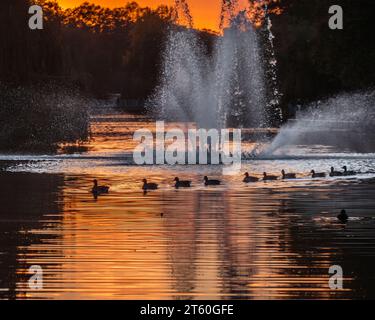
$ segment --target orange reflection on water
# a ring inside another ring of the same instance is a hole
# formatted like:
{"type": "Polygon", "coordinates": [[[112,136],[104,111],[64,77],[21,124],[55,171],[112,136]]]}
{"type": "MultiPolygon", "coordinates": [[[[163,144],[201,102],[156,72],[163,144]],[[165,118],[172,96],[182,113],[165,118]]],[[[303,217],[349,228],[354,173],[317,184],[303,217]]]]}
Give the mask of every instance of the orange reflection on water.
{"type": "MultiPolygon", "coordinates": [[[[280,196],[273,196],[268,190],[246,193],[239,190],[226,191],[221,189],[211,190],[198,189],[185,191],[165,190],[145,195],[139,191],[123,192],[119,190],[95,200],[87,189],[91,177],[81,177],[80,181],[72,179],[66,181],[62,191],[64,205],[56,223],[51,223],[54,217],[45,215],[43,228],[30,230],[30,233],[41,238],[40,242],[18,249],[26,253],[18,258],[24,266],[34,264],[44,266],[44,290],[40,292],[28,292],[25,283],[19,283],[18,291],[30,298],[84,299],[193,299],[249,298],[260,299],[308,297],[329,298],[333,295],[328,288],[328,269],[332,263],[332,252],[336,250],[328,247],[317,257],[304,256],[304,252],[292,247],[298,245],[288,226],[297,218],[295,213],[283,213],[287,203],[280,203],[280,196]]],[[[146,172],[134,171],[130,175],[140,177],[146,172]]],[[[344,295],[346,291],[336,293],[344,295]]]]}
{"type": "MultiPolygon", "coordinates": [[[[375,226],[372,219],[365,219],[374,206],[375,190],[372,184],[351,184],[349,189],[346,184],[293,182],[258,183],[246,186],[241,181],[241,175],[227,177],[221,176],[221,168],[213,166],[155,166],[143,167],[107,162],[99,164],[83,157],[80,161],[60,160],[62,168],[77,166],[66,174],[0,173],[0,186],[6,186],[0,193],[2,208],[0,231],[3,240],[0,252],[0,271],[7,282],[1,285],[0,297],[69,299],[250,299],[352,298],[360,296],[374,268],[362,268],[356,261],[372,262],[375,226]],[[328,268],[334,264],[341,264],[345,271],[345,286],[343,291],[332,291],[328,286],[328,268]],[[28,268],[32,265],[41,265],[44,273],[44,289],[39,292],[28,289],[28,268]],[[339,207],[351,207],[357,217],[344,226],[337,221],[336,212],[339,207]],[[90,191],[93,178],[111,186],[110,193],[95,199],[90,191]],[[172,181],[176,175],[194,181],[191,190],[174,190],[172,181]],[[202,176],[208,173],[223,180],[223,186],[207,188],[202,185],[202,176]],[[143,194],[141,187],[143,177],[160,184],[159,191],[143,194]]],[[[123,144],[131,145],[131,131],[144,125],[151,128],[155,125],[142,118],[129,120],[129,116],[104,117],[93,122],[93,140],[86,155],[92,156],[121,153],[123,144]]],[[[260,164],[273,169],[275,162],[260,164]]]]}

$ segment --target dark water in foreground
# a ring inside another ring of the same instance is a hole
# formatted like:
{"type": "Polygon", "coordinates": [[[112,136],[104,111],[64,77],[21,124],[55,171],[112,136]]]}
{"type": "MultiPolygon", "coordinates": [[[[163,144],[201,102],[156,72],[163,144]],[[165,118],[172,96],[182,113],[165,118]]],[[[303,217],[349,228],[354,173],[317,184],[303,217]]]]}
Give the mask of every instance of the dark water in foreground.
{"type": "MultiPolygon", "coordinates": [[[[241,176],[220,177],[218,168],[206,167],[145,167],[125,166],[111,161],[82,160],[80,166],[72,159],[41,162],[11,160],[1,160],[0,185],[0,298],[103,299],[327,299],[335,298],[346,299],[375,298],[375,181],[369,175],[362,179],[328,179],[313,181],[305,176],[296,181],[261,183],[245,186],[241,182],[241,176]],[[333,265],[340,265],[344,272],[344,290],[334,291],[329,288],[329,268],[333,265]],[[43,267],[44,287],[39,291],[29,289],[28,280],[31,275],[28,270],[33,264],[43,267]],[[89,190],[93,177],[112,186],[110,194],[94,199],[89,190]],[[146,176],[162,185],[161,190],[144,195],[140,190],[140,182],[146,176]],[[174,190],[171,186],[175,175],[194,180],[192,190],[174,190]],[[208,171],[213,176],[223,178],[224,186],[205,188],[201,182],[202,175],[208,171]],[[335,217],[344,207],[351,217],[346,225],[339,222],[335,217]]],[[[266,167],[270,173],[279,172],[280,167],[297,169],[302,176],[310,165],[318,169],[327,168],[334,160],[338,165],[348,164],[362,171],[372,171],[373,158],[359,160],[346,158],[333,160],[320,157],[316,160],[260,160],[243,164],[245,169],[260,174],[266,167]]],[[[101,136],[94,151],[113,144],[112,138],[101,136]]],[[[109,129],[115,128],[107,123],[109,129]]]]}

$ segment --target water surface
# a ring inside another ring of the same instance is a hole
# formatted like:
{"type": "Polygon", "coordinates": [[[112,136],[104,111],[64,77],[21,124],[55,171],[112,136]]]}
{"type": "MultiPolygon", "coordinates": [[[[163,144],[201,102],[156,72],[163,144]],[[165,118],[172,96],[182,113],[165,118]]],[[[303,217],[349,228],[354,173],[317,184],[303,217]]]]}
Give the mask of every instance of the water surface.
{"type": "Polygon", "coordinates": [[[127,155],[133,149],[132,132],[139,127],[153,127],[145,118],[119,114],[98,116],[92,123],[92,139],[83,153],[38,156],[32,155],[0,155],[0,194],[0,298],[51,299],[322,299],[375,298],[375,167],[373,154],[358,154],[322,146],[299,147],[277,156],[246,161],[241,169],[262,176],[263,170],[278,175],[281,169],[298,172],[299,180],[243,185],[241,175],[222,176],[220,166],[160,166],[138,167],[131,164],[127,155]],[[331,178],[314,180],[308,177],[309,170],[327,171],[332,164],[338,168],[344,165],[362,172],[355,178],[331,178]],[[39,291],[28,289],[29,269],[31,265],[41,265],[44,273],[44,289],[39,291]],[[328,287],[329,271],[331,265],[341,265],[344,271],[344,290],[334,291],[328,287]],[[111,186],[110,194],[96,198],[89,192],[93,178],[111,186]],[[145,195],[140,190],[141,180],[145,177],[160,184],[160,190],[145,195]],[[175,175],[193,180],[192,190],[175,190],[172,186],[175,175]],[[223,180],[223,186],[207,188],[202,185],[202,176],[207,174],[223,180]],[[335,218],[343,207],[352,216],[347,224],[341,223],[335,218]]]}

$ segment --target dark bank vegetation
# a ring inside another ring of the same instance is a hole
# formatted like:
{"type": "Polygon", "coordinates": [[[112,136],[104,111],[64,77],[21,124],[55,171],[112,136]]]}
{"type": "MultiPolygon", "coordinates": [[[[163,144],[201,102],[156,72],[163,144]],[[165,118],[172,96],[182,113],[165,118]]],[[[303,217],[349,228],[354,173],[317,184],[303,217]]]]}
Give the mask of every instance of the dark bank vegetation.
{"type": "MultiPolygon", "coordinates": [[[[1,79],[11,80],[17,83],[28,83],[38,81],[45,81],[51,78],[64,82],[75,85],[82,90],[99,96],[111,92],[121,93],[125,98],[134,99],[146,98],[152,91],[158,78],[159,67],[161,63],[161,54],[168,29],[173,26],[173,20],[174,10],[167,6],[161,6],[155,9],[140,7],[137,3],[124,1],[124,6],[120,8],[109,9],[86,2],[76,8],[63,10],[55,1],[33,0],[5,0],[11,9],[5,12],[1,10],[0,15],[11,15],[10,24],[6,30],[2,30],[5,41],[5,46],[1,48],[0,58],[1,79]],[[27,10],[29,3],[38,3],[44,8],[45,21],[43,30],[35,31],[28,30],[28,17],[27,10]],[[16,29],[16,34],[6,31],[16,29]]],[[[201,36],[209,40],[212,35],[207,32],[200,32],[201,36]]]]}
{"type": "MultiPolygon", "coordinates": [[[[154,9],[139,6],[136,2],[125,3],[121,8],[108,9],[86,2],[76,8],[64,10],[55,1],[37,0],[2,0],[0,4],[0,83],[1,104],[0,109],[0,149],[5,150],[15,149],[24,150],[54,149],[57,142],[86,138],[88,130],[87,106],[83,105],[82,95],[98,98],[104,97],[109,93],[121,93],[123,98],[142,100],[150,94],[157,83],[164,40],[170,27],[180,28],[173,23],[173,9],[165,5],[154,9]],[[28,9],[31,4],[42,5],[44,14],[44,30],[30,30],[28,26],[28,9]]],[[[206,43],[214,36],[208,32],[198,32],[206,43]]]]}
{"type": "Polygon", "coordinates": [[[288,115],[289,106],[307,103],[342,92],[348,92],[374,88],[375,80],[375,48],[373,20],[375,9],[375,1],[371,0],[280,0],[278,4],[285,13],[272,17],[273,31],[275,35],[275,49],[278,62],[278,72],[279,84],[283,97],[283,104],[284,112],[288,115]],[[330,16],[328,8],[333,5],[339,5],[343,8],[344,16],[344,30],[331,30],[328,26],[328,20],[330,16]]]}
{"type": "MultiPolygon", "coordinates": [[[[36,141],[48,146],[64,139],[86,138],[88,125],[87,110],[82,103],[82,95],[100,97],[110,93],[121,93],[124,99],[145,99],[151,94],[158,82],[162,51],[169,28],[179,28],[174,23],[174,9],[163,5],[155,9],[140,6],[132,1],[120,8],[108,9],[87,2],[75,8],[64,10],[54,1],[38,0],[1,0],[0,5],[0,73],[1,89],[0,122],[1,126],[0,149],[30,146],[36,141]],[[41,4],[44,9],[44,30],[33,31],[28,28],[28,9],[31,3],[41,4]],[[51,90],[39,89],[45,86],[51,90]],[[64,112],[64,104],[68,111],[64,112]],[[68,102],[62,101],[63,96],[68,102]],[[76,94],[79,89],[80,97],[76,94]]],[[[375,82],[375,52],[372,31],[372,19],[375,1],[370,0],[280,0],[273,3],[284,12],[272,17],[275,40],[275,52],[278,62],[278,81],[282,94],[282,107],[285,115],[290,114],[288,106],[311,101],[339,92],[372,87],[375,82]],[[344,30],[332,30],[328,28],[329,6],[335,4],[342,5],[344,10],[344,30]]],[[[209,51],[217,34],[207,31],[198,31],[209,51]]]]}
{"type": "Polygon", "coordinates": [[[56,150],[58,143],[65,142],[74,142],[88,137],[89,112],[88,108],[90,104],[89,100],[85,98],[76,90],[58,85],[38,85],[23,87],[7,86],[0,83],[0,150],[17,151],[52,152],[56,150]]]}
{"type": "Polygon", "coordinates": [[[0,4],[0,145],[2,151],[54,151],[58,143],[74,141],[87,138],[89,125],[88,107],[89,96],[101,96],[109,92],[122,92],[124,96],[135,98],[145,96],[152,90],[158,73],[156,61],[161,50],[160,46],[166,25],[170,20],[171,10],[167,7],[161,7],[155,10],[140,7],[135,3],[130,3],[122,8],[110,10],[86,3],[74,9],[62,10],[55,1],[2,0],[0,4]],[[33,31],[28,28],[28,8],[33,3],[40,4],[44,10],[44,30],[33,31]]]}

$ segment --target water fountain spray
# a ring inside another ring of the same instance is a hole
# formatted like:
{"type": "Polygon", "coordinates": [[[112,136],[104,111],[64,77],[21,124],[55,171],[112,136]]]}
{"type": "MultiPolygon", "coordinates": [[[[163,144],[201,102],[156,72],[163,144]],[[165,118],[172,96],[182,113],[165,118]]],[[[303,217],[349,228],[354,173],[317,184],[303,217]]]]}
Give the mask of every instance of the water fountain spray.
{"type": "Polygon", "coordinates": [[[267,72],[269,76],[268,78],[270,82],[271,90],[271,97],[267,103],[268,112],[267,113],[270,118],[268,122],[278,126],[281,124],[283,117],[282,111],[280,107],[280,103],[281,95],[278,88],[277,69],[277,60],[275,55],[274,44],[274,39],[275,37],[272,32],[272,22],[268,10],[268,6],[265,2],[264,9],[265,19],[268,36],[268,46],[266,46],[266,51],[268,58],[268,65],[267,72]]]}
{"type": "MultiPolygon", "coordinates": [[[[260,30],[255,27],[248,15],[247,9],[240,9],[237,0],[233,1],[224,0],[222,6],[221,25],[228,24],[222,31],[224,35],[216,38],[212,55],[208,56],[204,47],[199,39],[197,31],[189,28],[171,28],[163,55],[163,65],[159,84],[147,103],[147,107],[159,120],[173,120],[194,122],[201,128],[217,128],[234,127],[238,128],[253,127],[268,127],[267,104],[266,73],[264,69],[264,58],[261,53],[259,35],[260,30]]],[[[178,1],[176,11],[182,12],[192,22],[187,3],[178,1]]]]}

